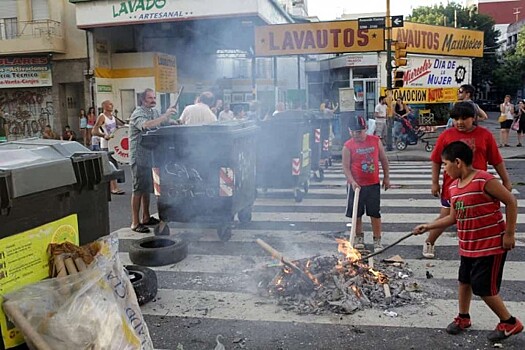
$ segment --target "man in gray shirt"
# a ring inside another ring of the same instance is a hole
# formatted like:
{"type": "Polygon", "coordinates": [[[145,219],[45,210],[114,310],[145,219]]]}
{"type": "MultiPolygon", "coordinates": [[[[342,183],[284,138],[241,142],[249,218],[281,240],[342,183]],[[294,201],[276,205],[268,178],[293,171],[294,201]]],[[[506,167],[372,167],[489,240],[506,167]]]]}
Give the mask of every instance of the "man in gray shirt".
{"type": "Polygon", "coordinates": [[[151,232],[146,225],[155,225],[159,223],[158,219],[151,217],[149,211],[150,195],[153,191],[152,166],[152,156],[151,151],[141,146],[142,132],[152,128],[176,123],[169,117],[176,113],[176,109],[172,107],[167,109],[165,114],[159,116],[159,112],[155,109],[156,103],[156,95],[154,90],[150,89],[146,89],[141,95],[140,104],[131,115],[129,128],[130,154],[130,161],[132,180],[132,193],[131,200],[132,216],[131,229],[136,232],[143,233],[151,232]],[[142,208],[142,223],[139,219],[141,206],[142,208]]]}

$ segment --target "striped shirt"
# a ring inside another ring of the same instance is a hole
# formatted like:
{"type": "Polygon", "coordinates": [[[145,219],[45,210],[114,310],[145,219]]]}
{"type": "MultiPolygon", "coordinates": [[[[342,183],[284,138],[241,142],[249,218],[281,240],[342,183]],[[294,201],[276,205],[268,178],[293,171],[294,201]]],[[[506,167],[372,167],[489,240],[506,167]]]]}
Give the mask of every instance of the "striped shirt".
{"type": "Polygon", "coordinates": [[[454,180],[449,189],[451,196],[451,207],[455,209],[457,230],[459,242],[459,251],[461,256],[470,257],[479,257],[500,254],[506,251],[502,247],[502,237],[505,232],[506,226],[503,216],[500,210],[500,204],[499,200],[493,198],[484,191],[487,181],[494,179],[494,176],[484,171],[478,170],[471,182],[462,188],[458,187],[459,180],[454,180]]]}

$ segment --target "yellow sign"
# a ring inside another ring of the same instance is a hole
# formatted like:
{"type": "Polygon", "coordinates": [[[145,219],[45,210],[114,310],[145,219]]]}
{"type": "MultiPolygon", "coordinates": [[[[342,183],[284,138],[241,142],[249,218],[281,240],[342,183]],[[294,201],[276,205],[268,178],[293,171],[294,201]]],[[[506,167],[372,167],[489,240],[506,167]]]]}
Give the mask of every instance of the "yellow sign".
{"type": "Polygon", "coordinates": [[[175,93],[177,90],[177,72],[176,57],[171,55],[163,54],[156,54],[155,59],[155,80],[156,92],[165,93],[175,93]]]}
{"type": "Polygon", "coordinates": [[[384,50],[384,29],[358,30],[358,20],[350,21],[320,22],[315,23],[276,25],[255,27],[255,55],[260,56],[296,55],[305,54],[341,53],[354,52],[371,52],[384,50]]]}
{"type": "MultiPolygon", "coordinates": [[[[457,88],[401,88],[392,90],[393,98],[394,100],[400,98],[406,103],[411,104],[420,104],[443,103],[452,103],[457,102],[457,88]]],[[[386,96],[386,87],[381,87],[381,95],[386,96]]]]}
{"type": "Polygon", "coordinates": [[[404,27],[400,28],[393,28],[393,39],[397,41],[407,43],[407,51],[411,53],[458,56],[471,57],[483,57],[484,35],[483,31],[470,30],[408,22],[404,22],[404,27]]]}
{"type": "MultiPolygon", "coordinates": [[[[73,214],[64,218],[0,240],[0,294],[3,295],[21,287],[49,277],[49,270],[47,250],[49,243],[62,243],[66,241],[79,245],[79,237],[77,215],[73,214]]],[[[1,307],[0,309],[0,325],[5,348],[11,348],[24,342],[23,336],[5,316],[1,307]]],[[[4,302],[1,295],[0,302],[4,302]]]]}

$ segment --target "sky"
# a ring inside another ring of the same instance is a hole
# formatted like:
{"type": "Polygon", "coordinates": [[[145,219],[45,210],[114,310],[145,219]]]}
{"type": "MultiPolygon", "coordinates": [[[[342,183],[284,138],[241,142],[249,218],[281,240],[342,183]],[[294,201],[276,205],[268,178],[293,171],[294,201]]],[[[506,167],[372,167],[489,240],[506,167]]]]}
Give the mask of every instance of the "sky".
{"type": "MultiPolygon", "coordinates": [[[[308,11],[310,16],[318,16],[322,20],[332,20],[340,16],[343,12],[348,13],[363,13],[386,12],[386,0],[308,0],[308,11]]],[[[441,3],[447,4],[447,0],[419,0],[415,1],[405,0],[390,0],[391,15],[402,15],[407,16],[412,13],[411,6],[417,7],[422,6],[429,6],[441,3]]]]}

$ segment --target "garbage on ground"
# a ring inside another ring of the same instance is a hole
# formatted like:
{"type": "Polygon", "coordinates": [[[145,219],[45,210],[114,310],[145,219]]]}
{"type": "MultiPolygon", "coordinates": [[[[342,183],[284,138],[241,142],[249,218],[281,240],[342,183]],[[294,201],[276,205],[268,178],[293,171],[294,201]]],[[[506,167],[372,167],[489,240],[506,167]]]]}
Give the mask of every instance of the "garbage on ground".
{"type": "Polygon", "coordinates": [[[77,349],[116,349],[121,350],[136,349],[149,350],[154,348],[130,281],[118,257],[118,242],[116,236],[106,236],[93,243],[83,247],[77,247],[69,243],[61,245],[50,245],[49,250],[51,257],[50,268],[52,276],[59,276],[30,285],[5,295],[3,306],[6,313],[13,322],[22,332],[30,348],[60,350],[77,349]]]}

